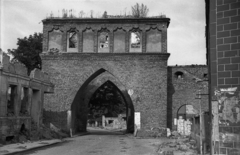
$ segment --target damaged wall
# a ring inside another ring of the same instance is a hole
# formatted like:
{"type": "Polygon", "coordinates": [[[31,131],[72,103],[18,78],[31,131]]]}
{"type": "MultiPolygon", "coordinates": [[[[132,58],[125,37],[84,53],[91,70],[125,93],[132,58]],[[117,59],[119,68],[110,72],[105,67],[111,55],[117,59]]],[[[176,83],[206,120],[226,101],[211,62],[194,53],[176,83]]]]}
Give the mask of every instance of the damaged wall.
{"type": "Polygon", "coordinates": [[[27,75],[27,71],[26,67],[22,64],[18,63],[10,63],[10,57],[6,54],[0,51],[0,86],[1,84],[0,91],[0,140],[6,141],[5,140],[7,136],[13,136],[18,133],[23,123],[28,130],[32,129],[31,128],[31,122],[32,120],[39,125],[41,123],[42,119],[43,94],[49,92],[47,93],[53,92],[53,85],[50,83],[49,76],[37,69],[32,71],[30,77],[27,75]]]}
{"type": "Polygon", "coordinates": [[[215,144],[213,149],[215,154],[220,153],[218,152],[232,155],[240,153],[240,91],[238,91],[236,86],[235,88],[229,88],[227,89],[223,88],[218,90],[215,90],[215,94],[217,99],[216,106],[213,106],[214,116],[213,125],[214,123],[213,130],[213,138],[214,144],[215,144]]]}
{"type": "MultiPolygon", "coordinates": [[[[166,57],[158,55],[146,55],[148,54],[140,55],[139,54],[133,55],[102,55],[74,54],[66,54],[48,55],[42,55],[43,63],[43,67],[45,71],[48,71],[52,81],[55,85],[55,93],[50,95],[50,94],[45,95],[45,101],[44,108],[46,111],[63,112],[71,109],[71,104],[79,89],[88,78],[100,69],[105,69],[113,75],[124,85],[127,90],[131,89],[134,91],[131,97],[135,111],[141,112],[142,120],[141,119],[142,129],[161,126],[166,128],[167,85],[167,80],[166,57]]],[[[59,127],[67,127],[60,124],[53,124],[59,127]]],[[[66,119],[61,120],[66,122],[66,119]]]]}
{"type": "Polygon", "coordinates": [[[240,26],[239,28],[240,16],[239,12],[240,6],[240,0],[205,0],[206,4],[206,18],[207,46],[208,58],[209,70],[211,78],[210,79],[211,84],[210,86],[211,94],[210,98],[211,100],[213,115],[212,121],[212,130],[213,134],[212,141],[212,153],[217,154],[236,155],[240,154],[240,140],[239,135],[240,135],[239,112],[240,103],[239,102],[240,80],[240,26]]]}
{"type": "Polygon", "coordinates": [[[167,53],[167,30],[170,20],[169,18],[145,18],[141,19],[137,18],[106,19],[100,19],[102,20],[90,19],[47,19],[43,20],[43,53],[48,52],[52,49],[58,49],[59,52],[63,52],[92,53],[124,53],[133,52],[143,53],[147,52],[152,53],[167,53]]]}
{"type": "Polygon", "coordinates": [[[203,65],[193,65],[189,66],[169,66],[168,69],[168,90],[167,94],[168,102],[168,128],[176,130],[176,126],[172,123],[174,123],[174,118],[177,118],[177,113],[182,106],[187,105],[192,105],[195,110],[199,112],[200,108],[200,104],[201,102],[201,106],[202,112],[207,112],[208,110],[208,86],[207,75],[208,69],[207,71],[207,66],[203,65]],[[201,94],[205,94],[201,96],[200,103],[197,95],[199,90],[201,90],[201,94]]]}
{"type": "MultiPolygon", "coordinates": [[[[137,18],[129,19],[123,18],[119,19],[47,19],[43,21],[43,52],[42,57],[43,63],[43,70],[49,73],[51,80],[56,86],[54,95],[46,95],[44,107],[47,115],[52,114],[53,118],[57,112],[67,116],[61,112],[66,112],[71,109],[71,105],[78,91],[89,78],[100,70],[105,70],[114,76],[124,87],[126,93],[129,89],[133,91],[131,98],[134,106],[134,110],[141,113],[141,129],[145,130],[155,127],[161,127],[166,128],[167,92],[167,62],[169,55],[167,52],[167,30],[170,18],[147,18],[139,19],[137,18]],[[51,53],[48,45],[49,41],[49,34],[54,28],[63,32],[63,42],[61,46],[61,50],[57,53],[51,53]],[[77,52],[70,52],[67,36],[70,30],[75,30],[79,39],[77,43],[78,48],[77,52]],[[132,33],[138,33],[134,36],[132,33]]],[[[65,128],[67,123],[65,118],[60,117],[65,124],[54,124],[59,127],[65,128]]],[[[59,122],[58,120],[52,121],[59,122]]]]}

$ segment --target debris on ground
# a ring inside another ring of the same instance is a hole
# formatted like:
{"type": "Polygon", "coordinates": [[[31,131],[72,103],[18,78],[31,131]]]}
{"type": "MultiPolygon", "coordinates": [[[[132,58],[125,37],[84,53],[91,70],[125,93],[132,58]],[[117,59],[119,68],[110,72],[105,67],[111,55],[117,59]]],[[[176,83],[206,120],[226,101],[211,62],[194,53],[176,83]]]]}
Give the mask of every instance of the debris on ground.
{"type": "Polygon", "coordinates": [[[24,123],[21,127],[19,132],[15,132],[13,136],[10,136],[6,137],[6,141],[2,143],[4,144],[19,143],[25,143],[31,141],[31,142],[41,140],[59,139],[61,139],[69,137],[69,135],[63,131],[52,124],[50,123],[49,127],[48,127],[43,124],[39,125],[39,128],[36,123],[32,122],[31,126],[31,130],[29,130],[25,127],[24,123]]]}
{"type": "Polygon", "coordinates": [[[169,137],[169,141],[165,142],[164,142],[160,144],[159,145],[157,149],[157,153],[160,155],[194,155],[198,154],[197,148],[196,145],[196,141],[188,136],[184,136],[180,134],[176,131],[173,131],[169,137]]]}
{"type": "Polygon", "coordinates": [[[138,137],[147,138],[149,137],[150,138],[155,138],[166,137],[167,135],[167,128],[157,127],[152,127],[152,128],[144,130],[136,130],[138,131],[134,134],[138,137]]]}
{"type": "Polygon", "coordinates": [[[186,154],[187,155],[194,155],[198,154],[195,148],[195,146],[193,146],[190,144],[186,142],[182,141],[178,142],[180,141],[177,141],[173,142],[165,142],[160,144],[158,148],[158,153],[161,155],[169,155],[167,154],[171,155],[172,152],[172,155],[176,155],[173,153],[179,152],[177,153],[181,153],[181,152],[186,154]]]}

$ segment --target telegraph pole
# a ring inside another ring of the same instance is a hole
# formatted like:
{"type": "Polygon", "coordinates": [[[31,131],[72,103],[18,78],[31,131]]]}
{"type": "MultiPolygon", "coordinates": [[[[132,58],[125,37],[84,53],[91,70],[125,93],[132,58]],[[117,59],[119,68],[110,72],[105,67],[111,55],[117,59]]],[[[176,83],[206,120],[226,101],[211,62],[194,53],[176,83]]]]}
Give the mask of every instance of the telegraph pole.
{"type": "MultiPolygon", "coordinates": [[[[201,101],[201,96],[204,95],[210,95],[208,94],[201,94],[201,88],[199,88],[197,96],[199,96],[195,99],[199,99],[199,104],[200,110],[199,108],[199,113],[200,125],[199,123],[200,127],[200,136],[199,134],[200,138],[200,154],[202,155],[202,147],[203,149],[202,144],[202,116],[201,101]]],[[[202,81],[197,81],[200,82],[206,81],[208,80],[204,80],[202,81]]]]}
{"type": "Polygon", "coordinates": [[[200,154],[202,155],[202,117],[201,104],[201,91],[199,88],[198,92],[198,96],[200,109],[199,111],[200,123],[200,154]]]}

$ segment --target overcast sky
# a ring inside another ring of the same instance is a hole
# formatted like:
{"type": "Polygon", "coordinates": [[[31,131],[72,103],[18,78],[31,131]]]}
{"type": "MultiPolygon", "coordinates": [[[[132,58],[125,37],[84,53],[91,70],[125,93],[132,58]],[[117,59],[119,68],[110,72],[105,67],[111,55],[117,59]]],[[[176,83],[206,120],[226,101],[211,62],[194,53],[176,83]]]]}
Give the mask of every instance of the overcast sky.
{"type": "Polygon", "coordinates": [[[127,13],[131,12],[131,7],[138,2],[147,5],[149,9],[149,16],[156,16],[162,14],[164,14],[171,19],[168,31],[168,53],[171,54],[167,65],[177,65],[206,64],[205,30],[205,4],[204,0],[130,0],[1,0],[1,9],[1,31],[0,46],[5,52],[8,49],[17,48],[17,38],[22,38],[36,32],[42,32],[43,26],[41,21],[53,11],[54,16],[62,16],[62,9],[74,9],[76,16],[82,9],[86,14],[90,15],[90,10],[94,10],[94,16],[101,16],[105,10],[110,15],[114,15],[127,13]]]}

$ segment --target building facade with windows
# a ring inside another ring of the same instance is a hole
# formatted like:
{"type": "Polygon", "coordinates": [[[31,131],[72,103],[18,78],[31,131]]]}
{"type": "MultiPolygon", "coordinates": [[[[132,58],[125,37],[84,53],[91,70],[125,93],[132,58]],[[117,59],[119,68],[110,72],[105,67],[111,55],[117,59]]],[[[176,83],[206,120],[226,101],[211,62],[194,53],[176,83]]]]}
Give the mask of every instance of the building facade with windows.
{"type": "Polygon", "coordinates": [[[88,18],[84,19],[74,18],[66,19],[68,18],[51,18],[43,20],[44,27],[43,28],[44,37],[43,46],[43,52],[47,53],[47,52],[56,50],[62,53],[69,53],[73,52],[78,53],[167,53],[167,28],[169,24],[170,18],[141,18],[143,19],[135,18],[112,18],[94,19],[88,18]]]}
{"type": "Polygon", "coordinates": [[[60,116],[59,120],[52,120],[57,123],[66,122],[66,123],[59,125],[67,128],[71,128],[76,132],[86,130],[87,121],[87,105],[92,95],[100,86],[109,81],[117,87],[123,96],[127,107],[127,127],[129,132],[134,131],[134,112],[141,112],[141,129],[145,130],[152,127],[161,127],[166,128],[167,100],[167,61],[170,54],[167,51],[167,29],[171,20],[165,17],[151,18],[113,18],[51,18],[43,20],[43,52],[42,56],[43,64],[43,70],[49,73],[51,80],[56,85],[54,95],[47,95],[45,98],[45,106],[46,114],[53,116],[60,112],[64,112],[71,111],[71,122],[67,122],[67,116],[60,116]],[[133,92],[130,96],[128,92],[133,92]],[[66,124],[72,124],[67,127],[66,124]]]}
{"type": "Polygon", "coordinates": [[[53,93],[53,85],[50,83],[49,76],[37,69],[33,70],[30,76],[27,75],[27,68],[23,64],[17,63],[10,63],[10,57],[6,54],[0,51],[0,141],[3,142],[8,139],[8,136],[12,138],[17,135],[22,127],[26,128],[27,130],[31,130],[31,125],[32,123],[36,124],[38,130],[41,123],[42,123],[43,99],[44,93],[53,93]]]}

